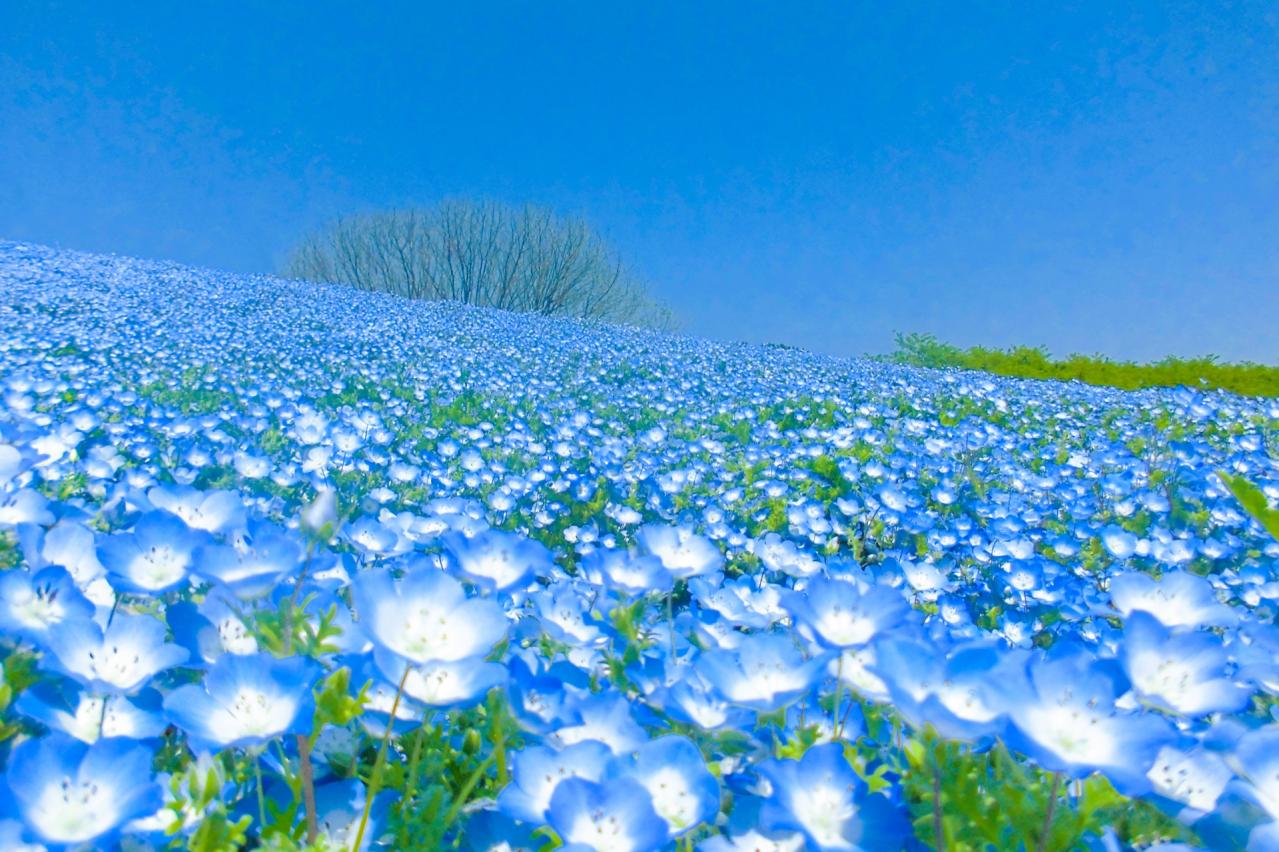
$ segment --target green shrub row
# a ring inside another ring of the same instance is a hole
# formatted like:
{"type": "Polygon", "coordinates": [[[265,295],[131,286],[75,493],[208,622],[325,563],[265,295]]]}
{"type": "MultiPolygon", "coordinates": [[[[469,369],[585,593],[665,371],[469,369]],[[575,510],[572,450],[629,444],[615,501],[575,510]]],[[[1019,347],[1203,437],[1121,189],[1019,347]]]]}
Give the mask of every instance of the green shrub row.
{"type": "Polygon", "coordinates": [[[896,350],[885,358],[895,363],[934,368],[952,367],[984,371],[1000,375],[1033,379],[1076,380],[1090,384],[1129,389],[1184,386],[1225,390],[1244,395],[1279,397],[1279,367],[1250,363],[1221,363],[1213,356],[1186,359],[1171,357],[1152,363],[1113,360],[1099,355],[1073,354],[1063,359],[1053,359],[1045,348],[1021,346],[1005,349],[976,346],[966,349],[943,342],[929,334],[898,334],[896,338],[896,350]]]}

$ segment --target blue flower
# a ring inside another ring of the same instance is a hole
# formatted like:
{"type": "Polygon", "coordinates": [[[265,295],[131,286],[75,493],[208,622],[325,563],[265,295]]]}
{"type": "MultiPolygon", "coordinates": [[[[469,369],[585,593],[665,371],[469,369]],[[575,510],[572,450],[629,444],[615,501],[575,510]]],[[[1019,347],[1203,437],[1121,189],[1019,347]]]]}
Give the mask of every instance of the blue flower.
{"type": "Polygon", "coordinates": [[[753,634],[744,637],[739,647],[732,651],[708,651],[701,656],[696,666],[701,675],[729,702],[764,712],[770,712],[793,700],[812,688],[826,662],[825,656],[806,661],[789,637],[772,634],[753,634]]]}
{"type": "Polygon", "coordinates": [[[618,550],[597,550],[583,557],[580,567],[581,573],[595,585],[610,586],[630,594],[642,595],[652,592],[663,592],[669,590],[675,579],[656,556],[640,555],[618,550]]]}
{"type": "Polygon", "coordinates": [[[1127,620],[1119,656],[1135,693],[1150,705],[1169,712],[1190,716],[1199,716],[1215,712],[1232,712],[1240,710],[1248,703],[1252,689],[1228,676],[1227,668],[1229,657],[1219,638],[1208,632],[1186,632],[1175,634],[1146,612],[1134,611],[1127,620]]]}
{"type": "Polygon", "coordinates": [[[549,664],[534,655],[517,651],[508,656],[507,665],[511,679],[508,689],[510,700],[510,709],[523,729],[538,733],[546,733],[563,720],[568,714],[566,707],[571,701],[570,694],[576,690],[589,691],[589,678],[579,669],[564,661],[549,664]]]}
{"type": "Polygon", "coordinates": [[[1050,771],[1061,771],[1079,779],[1097,771],[1107,776],[1117,789],[1128,795],[1140,795],[1150,790],[1148,774],[1161,748],[1174,742],[1174,734],[1167,722],[1153,715],[1123,712],[1115,707],[1115,697],[1126,688],[1122,675],[1109,665],[1099,663],[1087,650],[1068,650],[1059,657],[1032,661],[1028,666],[1028,676],[1018,693],[1010,698],[1008,744],[1026,753],[1050,771]]]}
{"type": "Polygon", "coordinates": [[[1186,753],[1166,746],[1160,752],[1148,775],[1153,785],[1155,793],[1185,808],[1177,817],[1184,823],[1190,823],[1216,807],[1219,800],[1234,775],[1219,753],[1201,747],[1186,753]]]}
{"type": "Polygon", "coordinates": [[[490,689],[507,681],[507,669],[498,663],[487,662],[480,658],[412,664],[408,663],[401,657],[379,648],[374,655],[378,668],[391,683],[398,684],[403,679],[404,694],[429,707],[456,708],[471,704],[483,698],[490,689]]]}
{"type": "Polygon", "coordinates": [[[166,619],[174,635],[175,641],[191,653],[191,665],[196,666],[212,662],[224,654],[247,654],[258,652],[257,640],[245,624],[242,616],[231,608],[219,590],[213,590],[198,605],[185,601],[166,607],[166,619]]]}
{"type": "Polygon", "coordinates": [[[635,750],[647,740],[647,735],[632,715],[632,702],[623,693],[613,691],[577,697],[566,702],[563,709],[568,717],[547,740],[558,745],[567,745],[589,740],[599,741],[609,746],[615,754],[621,754],[635,750]]]}
{"type": "Polygon", "coordinates": [[[805,846],[805,839],[802,834],[794,832],[778,832],[776,837],[768,837],[756,830],[752,829],[729,835],[724,834],[715,835],[698,844],[697,849],[701,852],[799,852],[805,846]]]}
{"type": "Polygon", "coordinates": [[[649,793],[654,810],[666,822],[671,838],[682,836],[701,824],[713,822],[720,806],[720,790],[718,782],[708,769],[700,751],[692,741],[682,736],[668,734],[645,743],[631,756],[620,762],[620,772],[639,782],[649,793]]]}
{"type": "Polygon", "coordinates": [[[10,493],[0,492],[0,528],[13,527],[23,524],[35,524],[46,525],[54,523],[55,518],[49,510],[49,500],[33,489],[24,488],[10,493]]]}
{"type": "Polygon", "coordinates": [[[98,544],[98,558],[109,573],[112,586],[118,590],[150,594],[158,594],[175,588],[187,580],[193,552],[201,538],[177,517],[166,512],[154,511],[143,515],[130,531],[107,536],[98,544]]]}
{"type": "Polygon", "coordinates": [[[97,555],[95,534],[88,527],[69,519],[64,519],[48,529],[33,525],[28,525],[22,528],[23,547],[28,563],[33,569],[54,565],[65,568],[82,590],[105,573],[104,569],[97,555]]]}
{"type": "MultiPolygon", "coordinates": [[[[318,831],[329,845],[345,850],[353,850],[365,804],[367,791],[366,785],[356,780],[337,780],[315,786],[315,796],[318,831]]],[[[367,850],[379,836],[395,794],[383,791],[375,798],[359,850],[367,850]]]]}
{"type": "Polygon", "coordinates": [[[367,656],[354,666],[352,682],[367,684],[362,712],[357,719],[359,725],[373,738],[380,739],[386,732],[388,724],[397,735],[403,735],[421,723],[425,710],[410,697],[401,693],[397,696],[397,684],[388,684],[377,668],[372,656],[367,656]],[[392,720],[392,707],[396,711],[392,720]]]}
{"type": "MultiPolygon", "coordinates": [[[[31,842],[30,836],[25,827],[20,821],[13,819],[0,819],[0,848],[9,852],[47,852],[47,847],[42,844],[31,842]]],[[[0,447],[0,452],[5,448],[0,447]]]]}
{"type": "Polygon", "coordinates": [[[311,535],[325,537],[331,534],[339,521],[339,510],[336,491],[329,487],[321,487],[314,498],[300,513],[299,522],[302,529],[311,535]]]}
{"type": "MultiPolygon", "coordinates": [[[[257,819],[258,795],[244,769],[260,757],[267,801],[300,837],[292,732],[307,731],[319,666],[346,667],[362,702],[351,720],[325,719],[311,753],[323,844],[350,846],[379,737],[391,734],[368,846],[387,843],[385,811],[419,742],[418,768],[429,772],[491,721],[479,700],[502,697],[521,735],[508,737],[513,779],[494,801],[459,800],[446,844],[533,846],[549,819],[566,845],[770,849],[915,847],[902,790],[929,784],[929,768],[903,762],[891,718],[979,753],[1001,737],[1020,762],[1078,778],[1094,772],[1188,824],[1212,848],[1279,848],[1279,752],[1269,699],[1249,703],[1252,691],[1279,696],[1278,547],[1217,478],[1222,468],[1250,477],[1273,503],[1279,484],[1264,433],[1279,403],[1185,390],[1123,391],[817,358],[431,304],[0,244],[0,316],[11,317],[0,358],[0,643],[19,654],[3,661],[15,692],[8,721],[50,731],[47,743],[159,737],[162,725],[196,752],[164,748],[166,804],[87,841],[47,845],[104,848],[182,843],[214,812],[257,819]],[[315,661],[258,655],[285,608],[295,634],[329,626],[315,661]],[[234,474],[243,493],[206,490],[234,474]]],[[[27,822],[0,821],[0,849],[37,841],[27,822]]],[[[1118,848],[1124,825],[1091,826],[1081,845],[1118,848]]],[[[1057,810],[1061,835],[1081,804],[1067,794],[1057,810]]],[[[1,788],[0,812],[20,816],[19,798],[1,788]]],[[[14,756],[44,748],[21,735],[14,756]]],[[[141,759],[129,785],[151,783],[141,759]]],[[[997,805],[1016,790],[990,788],[997,805]]]]}
{"type": "Polygon", "coordinates": [[[1119,560],[1129,559],[1136,551],[1138,543],[1136,536],[1121,527],[1112,524],[1102,529],[1100,533],[1100,538],[1103,546],[1111,556],[1119,560]]]}
{"type": "Polygon", "coordinates": [[[154,813],[163,803],[162,793],[151,772],[152,753],[132,740],[102,739],[90,746],[56,732],[43,739],[24,741],[13,749],[4,778],[21,820],[42,842],[56,846],[76,846],[89,843],[104,849],[118,828],[131,819],[154,813]]]}
{"type": "Polygon", "coordinates": [[[17,569],[0,574],[0,629],[39,642],[60,623],[69,620],[87,620],[94,615],[94,605],[83,596],[66,570],[56,566],[50,566],[32,574],[17,569]]]}
{"type": "Polygon", "coordinates": [[[165,625],[149,615],[117,614],[104,632],[95,621],[81,620],[63,622],[45,638],[47,646],[54,656],[57,668],[99,693],[131,693],[141,688],[157,673],[187,661],[188,652],[179,646],[167,643],[165,625]]]}
{"type": "Polygon", "coordinates": [[[539,836],[534,834],[535,827],[516,820],[490,805],[470,809],[464,832],[464,846],[472,852],[529,852],[540,847],[539,836]]]}
{"type": "Polygon", "coordinates": [[[225,585],[240,599],[251,600],[268,595],[281,579],[297,571],[301,562],[302,550],[298,541],[281,528],[268,523],[258,523],[251,526],[249,534],[239,537],[234,545],[203,545],[194,552],[192,571],[205,579],[225,585]]]}
{"type": "Polygon", "coordinates": [[[792,760],[770,761],[760,766],[759,772],[769,783],[771,791],[759,815],[760,826],[769,831],[788,830],[802,832],[814,849],[872,850],[901,848],[912,835],[909,821],[899,806],[883,795],[871,794],[845,758],[842,743],[828,743],[810,748],[799,761],[792,760]]]}
{"type": "Polygon", "coordinates": [[[784,597],[784,606],[820,642],[829,648],[845,648],[864,645],[886,630],[904,624],[913,610],[897,590],[876,585],[864,590],[852,582],[819,578],[812,579],[803,592],[792,592],[784,597]]]}
{"type": "Polygon", "coordinates": [[[931,725],[947,738],[971,741],[981,737],[998,735],[1003,730],[1003,718],[1011,701],[1009,685],[1018,683],[1025,652],[1010,651],[983,642],[961,645],[949,651],[927,642],[900,638],[887,638],[874,645],[876,659],[873,668],[887,686],[894,706],[915,726],[931,725]]]}
{"type": "Polygon", "coordinates": [[[512,780],[499,794],[497,801],[501,811],[517,819],[534,824],[543,824],[553,795],[559,784],[570,778],[583,778],[596,781],[602,778],[612,758],[612,752],[602,742],[586,741],[568,746],[558,751],[542,746],[530,746],[512,756],[512,780]]]}
{"type": "Polygon", "coordinates": [[[876,672],[879,664],[875,645],[871,645],[860,648],[845,650],[827,664],[827,673],[862,696],[884,704],[890,701],[890,691],[884,680],[876,672]]]}
{"type": "Polygon", "coordinates": [[[17,711],[40,722],[52,730],[61,731],[85,742],[93,742],[102,737],[117,737],[133,739],[144,739],[161,736],[167,724],[160,714],[160,695],[154,690],[145,690],[132,699],[119,695],[99,696],[88,693],[67,681],[60,680],[38,683],[21,694],[15,703],[17,711]]]}
{"type": "Polygon", "coordinates": [[[458,532],[447,532],[441,539],[441,543],[456,561],[460,569],[469,579],[492,591],[504,591],[525,583],[534,575],[545,576],[554,567],[550,552],[540,543],[515,534],[490,529],[477,533],[469,538],[458,532]]]}
{"type": "Polygon", "coordinates": [[[676,578],[685,579],[721,570],[724,563],[724,557],[718,548],[708,539],[693,532],[690,528],[649,524],[641,527],[637,534],[637,540],[642,547],[660,560],[665,568],[676,578]]]}
{"type": "Polygon", "coordinates": [[[385,569],[366,571],[356,576],[352,583],[352,595],[359,618],[359,626],[373,642],[413,663],[452,662],[485,655],[504,637],[508,624],[500,606],[488,599],[468,598],[459,581],[427,564],[411,567],[397,582],[385,569]]]}
{"type": "Polygon", "coordinates": [[[658,849],[667,839],[666,823],[654,811],[648,791],[634,780],[623,777],[597,783],[581,778],[571,778],[562,782],[556,787],[547,812],[547,821],[560,837],[566,852],[625,852],[658,849]]]}
{"type": "Polygon", "coordinates": [[[794,542],[784,539],[775,532],[769,532],[755,543],[755,553],[765,567],[772,571],[782,572],[793,577],[802,578],[810,577],[822,571],[825,566],[822,562],[810,553],[797,546],[794,542]]]}
{"type": "Polygon", "coordinates": [[[1127,572],[1113,577],[1110,582],[1110,592],[1114,606],[1122,615],[1127,616],[1134,611],[1148,612],[1166,627],[1232,626],[1238,621],[1238,613],[1218,601],[1210,584],[1203,578],[1181,571],[1165,573],[1158,581],[1149,575],[1137,572],[1127,572]]]}
{"type": "Polygon", "coordinates": [[[309,731],[313,707],[311,688],[318,672],[317,664],[302,658],[277,659],[265,654],[224,655],[211,666],[201,684],[187,684],[176,689],[164,699],[164,708],[172,722],[185,731],[195,750],[216,750],[224,748],[261,746],[281,734],[309,731]]]}
{"type": "Polygon", "coordinates": [[[537,612],[538,622],[549,637],[574,647],[585,648],[602,644],[606,641],[599,628],[590,614],[591,604],[584,591],[568,583],[558,583],[544,590],[532,592],[529,597],[537,612]]]}
{"type": "Polygon", "coordinates": [[[1273,724],[1248,733],[1240,739],[1235,750],[1235,759],[1238,763],[1240,773],[1249,783],[1249,792],[1258,805],[1265,810],[1271,821],[1255,829],[1250,839],[1249,848],[1265,850],[1279,848],[1276,844],[1279,840],[1279,725],[1273,724]]]}
{"type": "Polygon", "coordinates": [[[411,547],[411,543],[401,537],[398,532],[373,517],[362,517],[343,528],[341,536],[356,547],[362,554],[383,556],[407,552],[411,547]]]}
{"type": "Polygon", "coordinates": [[[177,516],[191,529],[215,533],[221,533],[244,525],[246,513],[241,496],[234,492],[223,490],[205,492],[187,487],[177,486],[173,487],[153,487],[147,494],[148,499],[154,507],[177,516]]]}
{"type": "Polygon", "coordinates": [[[694,669],[683,673],[679,680],[660,693],[661,703],[667,713],[678,720],[696,725],[706,731],[726,728],[744,728],[749,724],[752,714],[749,709],[731,704],[719,694],[705,677],[694,669]]]}

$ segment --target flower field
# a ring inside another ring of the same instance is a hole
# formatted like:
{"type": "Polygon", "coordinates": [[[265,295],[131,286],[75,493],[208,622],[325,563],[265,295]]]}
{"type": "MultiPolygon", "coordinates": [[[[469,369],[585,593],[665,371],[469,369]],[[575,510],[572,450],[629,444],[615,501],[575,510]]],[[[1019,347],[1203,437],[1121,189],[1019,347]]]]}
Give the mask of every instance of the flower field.
{"type": "Polygon", "coordinates": [[[1131,391],[901,366],[407,300],[380,294],[0,242],[0,849],[972,849],[1279,848],[1278,542],[1266,528],[1279,491],[1279,402],[1190,389],[1131,391]]]}

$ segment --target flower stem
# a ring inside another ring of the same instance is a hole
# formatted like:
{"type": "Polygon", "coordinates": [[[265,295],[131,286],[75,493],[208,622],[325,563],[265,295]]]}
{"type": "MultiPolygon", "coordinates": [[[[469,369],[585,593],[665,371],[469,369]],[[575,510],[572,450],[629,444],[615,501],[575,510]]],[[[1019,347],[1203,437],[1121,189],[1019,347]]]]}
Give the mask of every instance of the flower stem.
{"type": "Polygon", "coordinates": [[[294,588],[285,605],[281,640],[287,643],[285,649],[286,654],[292,653],[294,641],[293,630],[293,613],[297,603],[302,586],[307,576],[314,554],[315,544],[312,540],[308,545],[305,560],[301,570],[295,582],[294,588]]]}
{"type": "Polygon", "coordinates": [[[668,665],[673,665],[675,658],[675,627],[673,615],[673,600],[674,590],[673,589],[667,593],[666,602],[666,616],[668,623],[669,657],[668,665]]]}
{"type": "Polygon", "coordinates": [[[836,682],[832,712],[832,719],[834,723],[832,729],[834,740],[839,740],[842,735],[844,720],[841,716],[840,709],[843,688],[842,675],[843,652],[841,648],[837,661],[837,668],[835,676],[836,682]]]}
{"type": "Polygon", "coordinates": [[[427,718],[431,711],[427,710],[416,733],[412,753],[411,751],[405,790],[403,798],[404,807],[410,806],[416,792],[417,778],[417,768],[419,764],[425,736],[425,726],[427,718]]]}
{"type": "Polygon", "coordinates": [[[1049,797],[1045,818],[1037,848],[1037,852],[1047,852],[1056,803],[1062,780],[1061,772],[1056,772],[1053,777],[1053,782],[1049,797]]]}
{"type": "Polygon", "coordinates": [[[254,771],[256,779],[258,812],[259,822],[259,838],[263,835],[266,826],[264,789],[260,763],[260,755],[255,755],[254,760],[254,771]]]}
{"type": "Polygon", "coordinates": [[[311,758],[311,750],[309,738],[302,734],[296,734],[300,760],[300,774],[306,815],[306,836],[308,844],[314,844],[318,837],[318,819],[316,809],[313,768],[311,758]]]}
{"type": "Polygon", "coordinates": [[[390,712],[385,731],[381,741],[377,758],[372,769],[366,793],[366,799],[356,837],[351,852],[357,852],[361,847],[374,799],[380,789],[382,771],[399,704],[403,693],[404,686],[411,668],[406,663],[404,672],[399,682],[390,712]]]}
{"type": "Polygon", "coordinates": [[[508,781],[507,771],[506,738],[505,721],[506,707],[500,691],[494,689],[490,694],[488,703],[489,719],[489,727],[488,736],[494,747],[494,754],[496,769],[496,784],[498,789],[505,787],[508,781]]]}
{"type": "Polygon", "coordinates": [[[458,813],[465,804],[474,788],[479,782],[484,774],[495,759],[495,754],[492,754],[479,765],[475,769],[460,788],[444,818],[443,823],[444,827],[451,826],[458,813]]]}
{"type": "Polygon", "coordinates": [[[932,824],[934,836],[935,848],[940,852],[944,852],[946,847],[941,798],[941,771],[939,762],[934,753],[934,759],[932,785],[932,824]]]}
{"type": "Polygon", "coordinates": [[[498,789],[504,788],[508,782],[508,776],[505,744],[505,733],[503,732],[499,737],[495,745],[496,779],[498,789]]]}

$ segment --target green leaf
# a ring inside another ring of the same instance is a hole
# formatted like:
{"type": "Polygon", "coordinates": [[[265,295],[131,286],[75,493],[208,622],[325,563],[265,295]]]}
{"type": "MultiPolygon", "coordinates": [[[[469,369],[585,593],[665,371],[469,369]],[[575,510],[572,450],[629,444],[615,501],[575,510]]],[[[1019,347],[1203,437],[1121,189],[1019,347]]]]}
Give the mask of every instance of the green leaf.
{"type": "Polygon", "coordinates": [[[333,724],[340,727],[348,724],[361,714],[367,683],[354,698],[349,694],[351,670],[343,666],[329,675],[316,692],[315,730],[319,731],[325,724],[333,724]]]}
{"type": "Polygon", "coordinates": [[[1271,536],[1279,540],[1279,510],[1271,509],[1264,493],[1258,486],[1240,476],[1234,476],[1223,471],[1218,474],[1232,494],[1248,514],[1254,518],[1271,536]]]}

